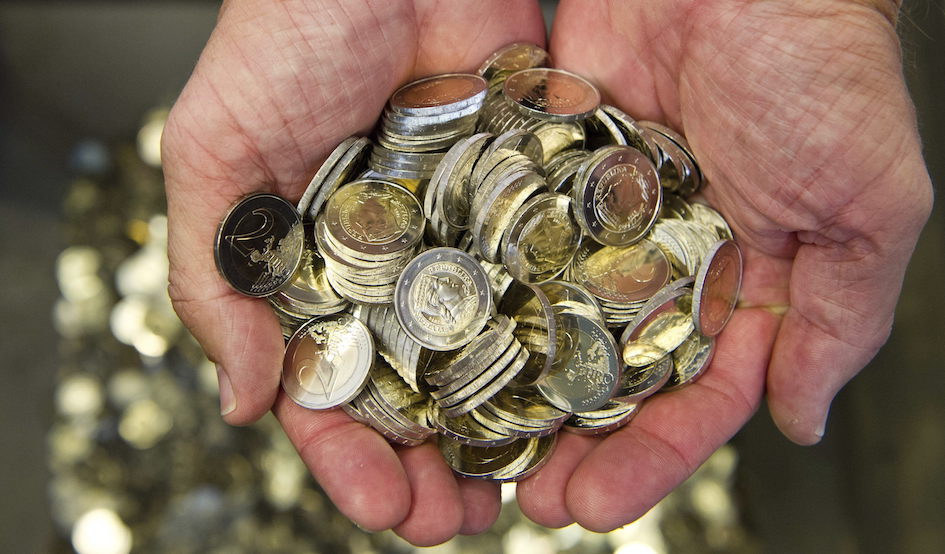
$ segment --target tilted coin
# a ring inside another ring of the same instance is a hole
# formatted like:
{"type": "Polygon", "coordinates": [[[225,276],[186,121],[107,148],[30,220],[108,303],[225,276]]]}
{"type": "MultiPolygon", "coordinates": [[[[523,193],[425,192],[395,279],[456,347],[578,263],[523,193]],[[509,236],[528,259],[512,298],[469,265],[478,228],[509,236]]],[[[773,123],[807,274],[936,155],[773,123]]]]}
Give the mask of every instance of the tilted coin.
{"type": "Polygon", "coordinates": [[[741,251],[736,242],[729,240],[722,240],[715,244],[705,257],[696,277],[693,292],[693,321],[697,329],[706,336],[715,336],[720,333],[727,323],[734,311],[741,285],[743,262],[741,251]]]}
{"type": "Polygon", "coordinates": [[[314,220],[321,211],[329,196],[333,194],[337,188],[346,182],[348,178],[362,170],[364,165],[364,161],[368,154],[371,143],[370,139],[363,137],[357,137],[350,145],[327,174],[315,194],[307,211],[307,220],[314,220]]]}
{"type": "Polygon", "coordinates": [[[458,348],[474,339],[489,318],[492,308],[492,295],[485,272],[472,256],[454,248],[440,247],[423,252],[407,265],[397,282],[394,298],[395,309],[398,319],[406,332],[419,344],[432,350],[449,350],[458,348]]]}
{"type": "Polygon", "coordinates": [[[496,473],[491,479],[501,483],[517,482],[525,479],[536,473],[549,459],[557,443],[557,434],[550,434],[525,440],[534,441],[534,448],[529,451],[526,457],[517,464],[511,464],[503,470],[496,473]]]}
{"type": "Polygon", "coordinates": [[[690,286],[693,278],[689,277],[671,283],[657,292],[645,303],[628,324],[620,336],[620,342],[622,346],[624,362],[631,366],[638,367],[654,363],[669,354],[689,335],[693,328],[691,315],[692,295],[690,286]]]}
{"type": "Polygon", "coordinates": [[[305,242],[302,221],[294,206],[276,195],[265,193],[257,193],[246,196],[232,206],[220,225],[216,235],[214,255],[217,268],[226,281],[237,291],[248,296],[260,297],[270,295],[289,283],[300,263],[305,242]]]}
{"type": "Polygon", "coordinates": [[[478,75],[466,74],[443,74],[422,79],[409,83],[393,93],[390,100],[390,107],[395,112],[419,116],[436,115],[479,104],[484,100],[488,86],[487,81],[478,75]]]}
{"type": "Polygon", "coordinates": [[[324,183],[328,175],[342,157],[358,139],[358,137],[350,137],[339,143],[326,158],[314,175],[299,201],[297,205],[297,211],[305,217],[308,218],[308,211],[314,198],[324,183]]]}
{"type": "Polygon", "coordinates": [[[536,118],[552,121],[576,121],[586,118],[594,112],[600,104],[600,94],[596,87],[585,79],[574,74],[560,69],[534,68],[520,71],[509,76],[503,86],[503,94],[526,114],[536,118]]]}
{"type": "Polygon", "coordinates": [[[502,313],[510,314],[516,323],[514,334],[529,351],[531,355],[517,380],[521,383],[532,384],[545,377],[551,369],[555,356],[557,341],[557,333],[555,315],[550,302],[544,292],[536,286],[517,283],[513,283],[508,292],[503,298],[499,308],[502,313]],[[533,333],[537,336],[535,341],[525,340],[533,333]]]}
{"type": "Polygon", "coordinates": [[[559,313],[557,320],[559,343],[554,363],[548,375],[535,385],[552,405],[564,411],[575,412],[594,410],[606,404],[615,391],[621,367],[613,338],[604,326],[588,318],[571,314],[559,313]]]}
{"type": "Polygon", "coordinates": [[[353,399],[364,387],[375,358],[372,335],[365,325],[349,314],[337,314],[311,320],[298,329],[287,344],[282,373],[282,386],[288,396],[299,405],[311,409],[325,409],[341,405],[353,399]]]}
{"type": "Polygon", "coordinates": [[[639,402],[659,391],[668,381],[675,368],[673,356],[669,354],[655,363],[640,367],[626,367],[620,379],[620,383],[613,399],[625,402],[639,402]]]}
{"type": "Polygon", "coordinates": [[[644,239],[631,246],[617,247],[602,246],[588,241],[579,248],[572,263],[572,275],[575,281],[588,289],[599,299],[614,302],[627,303],[642,302],[651,297],[670,281],[672,276],[671,265],[663,252],[653,243],[644,239]]]}
{"type": "Polygon", "coordinates": [[[502,236],[502,260],[513,277],[525,283],[534,283],[546,281],[557,277],[569,264],[580,244],[582,236],[581,231],[572,218],[570,197],[554,193],[545,193],[534,197],[526,202],[512,215],[502,236]]]}
{"type": "Polygon", "coordinates": [[[480,478],[488,478],[512,464],[522,456],[528,449],[530,445],[530,440],[516,440],[504,445],[488,447],[471,446],[440,436],[438,444],[440,451],[448,465],[456,472],[467,477],[480,478]]]}
{"type": "Polygon", "coordinates": [[[533,44],[527,43],[513,43],[498,50],[488,57],[476,72],[491,83],[496,80],[502,80],[510,74],[525,69],[537,67],[546,67],[552,64],[549,54],[543,49],[533,44]]]}
{"type": "Polygon", "coordinates": [[[625,246],[640,240],[654,224],[659,214],[662,191],[655,167],[639,150],[626,146],[611,146],[598,150],[585,162],[572,190],[576,219],[585,231],[598,242],[612,246],[625,246]]]}
{"type": "Polygon", "coordinates": [[[714,356],[716,342],[714,337],[710,337],[695,331],[672,353],[674,368],[662,390],[667,391],[675,390],[693,382],[701,376],[709,366],[714,356]]]}

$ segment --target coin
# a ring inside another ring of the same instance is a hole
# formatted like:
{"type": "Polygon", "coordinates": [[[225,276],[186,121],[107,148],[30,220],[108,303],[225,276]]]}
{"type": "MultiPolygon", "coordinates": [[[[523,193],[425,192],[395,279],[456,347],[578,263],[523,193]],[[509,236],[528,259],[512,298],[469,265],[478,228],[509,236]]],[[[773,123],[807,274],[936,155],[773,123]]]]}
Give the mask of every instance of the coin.
{"type": "Polygon", "coordinates": [[[364,160],[367,156],[371,142],[369,138],[359,137],[350,143],[349,147],[341,156],[325,177],[313,198],[307,212],[307,220],[314,220],[321,211],[324,204],[329,196],[351,176],[363,169],[364,160]]]}
{"type": "Polygon", "coordinates": [[[364,387],[375,358],[375,352],[370,332],[365,325],[349,314],[337,314],[311,320],[300,327],[288,342],[283,364],[282,385],[288,396],[299,405],[311,409],[325,409],[341,405],[353,399],[364,387]]]}
{"type": "Polygon", "coordinates": [[[513,43],[498,50],[489,56],[476,72],[491,83],[496,80],[502,80],[510,74],[520,70],[538,67],[545,67],[551,65],[550,55],[543,49],[530,43],[513,43]]]}
{"type": "Polygon", "coordinates": [[[244,197],[232,206],[220,225],[215,240],[214,257],[219,272],[234,289],[243,294],[256,297],[271,295],[289,283],[301,260],[304,243],[303,226],[299,214],[291,204],[276,195],[265,193],[256,193],[244,197]]]}
{"type": "Polygon", "coordinates": [[[592,292],[598,299],[622,303],[644,302],[667,284],[672,276],[671,266],[665,254],[653,243],[644,239],[633,245],[624,247],[615,247],[603,246],[589,242],[584,244],[578,249],[572,264],[572,271],[574,280],[592,292]]]}
{"type": "Polygon", "coordinates": [[[512,215],[502,236],[501,246],[502,260],[510,274],[515,278],[525,283],[536,283],[550,280],[558,276],[569,264],[580,244],[582,236],[580,229],[572,218],[570,197],[554,193],[543,193],[528,200],[512,215]]]}
{"type": "Polygon", "coordinates": [[[557,313],[557,329],[559,344],[551,372],[535,385],[549,403],[562,410],[570,412],[589,411],[603,406],[611,397],[615,391],[621,366],[613,338],[603,326],[591,319],[573,314],[557,313]]]}
{"type": "Polygon", "coordinates": [[[726,325],[735,309],[741,284],[743,263],[741,251],[736,242],[729,240],[723,240],[716,243],[705,257],[696,277],[693,292],[693,324],[703,334],[710,337],[718,335],[726,325]]]}
{"type": "Polygon", "coordinates": [[[349,137],[340,143],[326,158],[314,175],[299,201],[297,205],[297,211],[304,216],[308,218],[308,211],[314,198],[324,183],[325,179],[341,158],[351,147],[359,137],[349,137]]]}
{"type": "Polygon", "coordinates": [[[625,368],[618,387],[613,399],[626,402],[639,402],[657,392],[666,384],[675,368],[672,354],[668,355],[655,363],[641,367],[629,367],[625,368]]]}
{"type": "Polygon", "coordinates": [[[478,75],[466,74],[444,74],[425,78],[410,83],[395,91],[391,97],[389,104],[392,110],[399,113],[422,116],[438,115],[479,104],[484,100],[488,86],[487,81],[478,75]]]}
{"type": "Polygon", "coordinates": [[[488,320],[492,307],[492,295],[485,272],[472,256],[454,248],[440,247],[423,252],[407,265],[397,282],[394,296],[395,312],[403,328],[416,342],[432,350],[448,350],[455,349],[473,340],[488,320]]]}
{"type": "Polygon", "coordinates": [[[704,373],[711,363],[715,350],[715,338],[706,336],[695,330],[673,353],[674,368],[662,390],[667,391],[675,390],[693,382],[704,373]]]}
{"type": "Polygon", "coordinates": [[[325,221],[327,229],[342,246],[362,254],[388,256],[413,247],[420,241],[423,231],[424,219],[419,203],[413,194],[397,185],[381,181],[360,180],[344,185],[329,200],[326,208],[325,221]]]}
{"type": "Polygon", "coordinates": [[[565,122],[581,120],[592,114],[600,104],[600,94],[596,87],[585,79],[572,73],[559,69],[533,68],[520,71],[509,76],[503,86],[503,93],[525,114],[540,119],[565,122]]]}
{"type": "Polygon", "coordinates": [[[661,189],[655,167],[644,155],[634,148],[626,146],[611,146],[598,150],[583,165],[572,190],[576,219],[583,229],[596,241],[609,246],[625,246],[640,240],[655,223],[660,211],[661,189]]]}

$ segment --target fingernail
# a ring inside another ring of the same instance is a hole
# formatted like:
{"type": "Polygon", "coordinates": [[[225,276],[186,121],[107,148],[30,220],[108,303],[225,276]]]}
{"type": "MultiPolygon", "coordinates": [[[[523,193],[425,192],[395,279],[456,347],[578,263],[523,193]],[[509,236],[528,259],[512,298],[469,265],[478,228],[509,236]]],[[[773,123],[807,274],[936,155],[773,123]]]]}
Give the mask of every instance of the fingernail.
{"type": "Polygon", "coordinates": [[[827,418],[829,414],[829,411],[824,417],[820,424],[815,430],[814,432],[817,437],[821,439],[824,437],[827,418]]]}
{"type": "Polygon", "coordinates": [[[221,415],[225,416],[236,409],[236,400],[231,382],[226,372],[221,365],[217,364],[216,368],[219,386],[219,395],[220,399],[221,415]]]}

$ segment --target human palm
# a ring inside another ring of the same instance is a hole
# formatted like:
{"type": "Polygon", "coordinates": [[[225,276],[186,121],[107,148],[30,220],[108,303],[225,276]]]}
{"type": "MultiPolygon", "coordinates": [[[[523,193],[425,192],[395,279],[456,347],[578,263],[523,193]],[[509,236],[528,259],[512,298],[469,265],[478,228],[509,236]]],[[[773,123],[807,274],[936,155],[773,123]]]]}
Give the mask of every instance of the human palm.
{"type": "MultiPolygon", "coordinates": [[[[766,390],[775,421],[795,442],[815,443],[831,398],[872,356],[885,339],[907,259],[931,202],[910,106],[899,72],[897,44],[889,21],[862,3],[842,0],[753,3],[739,0],[654,2],[561,3],[550,47],[556,64],[591,78],[614,104],[636,117],[666,122],[685,132],[709,181],[704,195],[729,219],[747,256],[741,305],[720,339],[712,369],[694,386],[649,400],[632,424],[602,440],[562,433],[557,450],[543,470],[518,486],[519,503],[530,518],[553,527],[576,521],[593,530],[608,530],[634,520],[683,479],[748,419],[766,390]]],[[[433,445],[393,449],[381,437],[338,411],[310,412],[277,395],[283,345],[276,320],[264,303],[234,294],[214,271],[210,247],[217,222],[230,204],[245,193],[266,189],[295,200],[322,157],[342,138],[369,129],[392,90],[413,77],[474,68],[492,51],[512,41],[543,42],[543,25],[536,5],[524,2],[437,7],[434,3],[379,5],[362,11],[345,2],[322,2],[317,10],[301,2],[226,4],[211,41],[169,120],[164,148],[170,219],[171,295],[182,318],[221,369],[221,400],[227,422],[248,423],[272,407],[319,483],[344,513],[368,529],[392,528],[413,543],[430,544],[488,528],[498,512],[498,488],[490,483],[453,477],[433,445]]]]}

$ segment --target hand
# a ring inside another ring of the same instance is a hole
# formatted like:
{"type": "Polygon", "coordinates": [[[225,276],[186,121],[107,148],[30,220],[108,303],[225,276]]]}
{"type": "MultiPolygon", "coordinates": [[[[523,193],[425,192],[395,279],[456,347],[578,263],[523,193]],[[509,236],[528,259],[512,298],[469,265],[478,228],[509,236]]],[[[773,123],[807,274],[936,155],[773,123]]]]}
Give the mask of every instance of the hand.
{"type": "Polygon", "coordinates": [[[499,511],[498,487],[492,483],[454,478],[433,443],[410,449],[392,448],[382,437],[339,411],[315,412],[300,408],[278,392],[283,351],[280,327],[266,303],[234,293],[216,272],[212,255],[215,230],[230,204],[251,191],[270,191],[296,201],[321,161],[344,137],[367,133],[394,89],[419,75],[474,70],[491,52],[515,40],[543,44],[544,26],[537,3],[496,1],[444,5],[433,1],[399,2],[304,1],[260,2],[234,0],[223,4],[216,29],[168,120],[163,145],[169,220],[170,294],[177,312],[218,367],[222,413],[230,424],[247,424],[272,408],[314,476],[341,511],[366,530],[391,529],[415,544],[435,544],[460,533],[477,533],[491,526],[499,511]]]}
{"type": "Polygon", "coordinates": [[[892,2],[840,0],[791,0],[755,3],[741,0],[588,3],[564,0],[559,8],[550,44],[555,64],[590,78],[615,105],[637,118],[666,122],[685,133],[709,182],[704,195],[730,222],[747,259],[740,305],[718,342],[714,362],[702,379],[683,390],[650,398],[630,425],[602,440],[565,434],[545,469],[517,487],[519,504],[530,519],[550,527],[576,522],[589,529],[605,532],[635,520],[696,469],[717,448],[728,440],[756,410],[765,391],[773,419],[787,437],[800,444],[815,444],[823,435],[829,405],[837,391],[872,358],[888,336],[907,261],[931,209],[932,189],[921,155],[912,106],[903,82],[892,2]]]}

